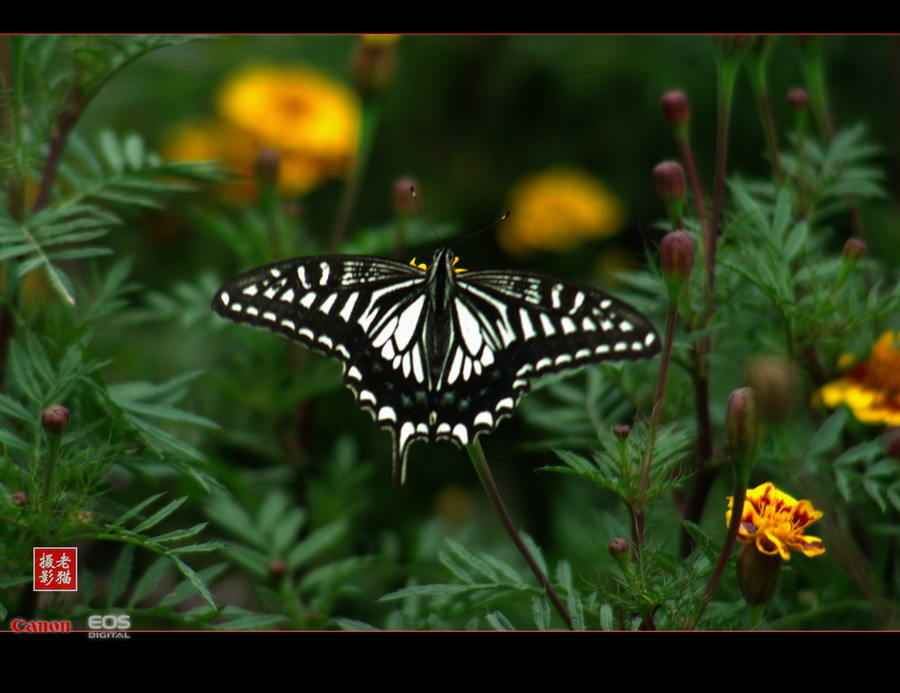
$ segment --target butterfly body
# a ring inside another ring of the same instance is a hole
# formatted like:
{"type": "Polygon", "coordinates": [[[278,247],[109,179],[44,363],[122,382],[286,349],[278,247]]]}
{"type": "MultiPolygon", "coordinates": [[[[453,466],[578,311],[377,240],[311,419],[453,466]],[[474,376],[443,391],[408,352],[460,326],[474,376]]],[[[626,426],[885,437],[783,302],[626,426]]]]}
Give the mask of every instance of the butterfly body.
{"type": "Polygon", "coordinates": [[[415,440],[449,440],[459,445],[469,444],[481,433],[494,430],[502,418],[512,415],[535,377],[604,360],[649,358],[659,351],[659,338],[649,321],[632,307],[591,287],[532,273],[505,271],[462,272],[454,268],[456,258],[450,249],[439,249],[427,269],[371,256],[321,256],[284,261],[252,270],[225,283],[212,302],[213,310],[227,319],[268,329],[342,362],[345,380],[359,406],[370,412],[376,423],[392,432],[395,482],[402,485],[408,448],[415,440]]]}

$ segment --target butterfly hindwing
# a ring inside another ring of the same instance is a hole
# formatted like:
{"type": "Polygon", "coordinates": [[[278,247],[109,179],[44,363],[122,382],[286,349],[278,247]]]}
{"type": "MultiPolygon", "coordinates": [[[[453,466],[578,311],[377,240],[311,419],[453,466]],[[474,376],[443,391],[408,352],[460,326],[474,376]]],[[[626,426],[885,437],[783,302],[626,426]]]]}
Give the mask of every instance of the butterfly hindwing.
{"type": "Polygon", "coordinates": [[[630,306],[593,288],[537,274],[502,271],[454,272],[452,251],[436,251],[433,264],[426,270],[381,258],[362,256],[322,256],[282,262],[252,270],[225,283],[213,300],[214,311],[230,320],[268,329],[343,362],[345,384],[352,390],[359,406],[369,411],[376,423],[392,433],[395,481],[402,485],[408,448],[416,440],[449,440],[461,446],[470,443],[481,433],[493,431],[502,419],[514,413],[522,395],[529,391],[532,380],[541,375],[605,360],[649,358],[659,351],[658,335],[647,319],[630,306]]]}

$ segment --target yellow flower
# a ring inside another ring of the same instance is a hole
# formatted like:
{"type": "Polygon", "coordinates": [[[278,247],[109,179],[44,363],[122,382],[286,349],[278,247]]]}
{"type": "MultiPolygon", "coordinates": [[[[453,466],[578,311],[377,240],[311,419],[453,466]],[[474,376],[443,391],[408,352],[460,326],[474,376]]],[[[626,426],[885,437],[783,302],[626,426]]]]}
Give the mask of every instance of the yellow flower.
{"type": "Polygon", "coordinates": [[[307,68],[295,67],[252,67],[237,73],[223,87],[219,97],[219,111],[225,119],[255,135],[263,146],[304,154],[336,170],[346,169],[355,151],[359,133],[359,107],[356,98],[348,88],[324,75],[307,68]]]}
{"type": "Polygon", "coordinates": [[[841,378],[822,387],[818,395],[826,406],[833,408],[845,403],[860,422],[867,424],[884,424],[890,426],[900,426],[900,332],[888,331],[881,335],[872,348],[868,359],[849,368],[841,378]]]}
{"type": "MultiPolygon", "coordinates": [[[[780,555],[783,560],[790,560],[789,550],[798,551],[809,557],[820,555],[826,551],[821,538],[800,534],[804,529],[822,517],[824,513],[815,509],[808,500],[798,501],[775,487],[770,481],[747,492],[737,538],[744,543],[754,543],[759,552],[768,555],[780,555]]],[[[726,526],[730,523],[733,501],[733,497],[729,497],[726,515],[726,526]]]]}
{"type": "Polygon", "coordinates": [[[619,232],[624,220],[624,208],[616,196],[601,182],[578,169],[554,168],[527,178],[519,183],[512,192],[510,205],[511,217],[501,228],[500,239],[505,248],[513,254],[526,255],[538,250],[561,251],[573,249],[590,238],[605,238],[619,232]]]}
{"type": "Polygon", "coordinates": [[[326,76],[307,68],[295,67],[254,67],[242,70],[227,81],[220,92],[218,106],[223,120],[181,127],[170,136],[165,151],[167,158],[175,160],[216,159],[228,164],[242,181],[229,187],[229,194],[240,201],[251,199],[254,193],[253,169],[261,151],[271,149],[278,152],[280,164],[279,188],[284,194],[297,195],[308,191],[330,176],[349,174],[359,139],[360,115],[358,102],[351,90],[326,76]]]}

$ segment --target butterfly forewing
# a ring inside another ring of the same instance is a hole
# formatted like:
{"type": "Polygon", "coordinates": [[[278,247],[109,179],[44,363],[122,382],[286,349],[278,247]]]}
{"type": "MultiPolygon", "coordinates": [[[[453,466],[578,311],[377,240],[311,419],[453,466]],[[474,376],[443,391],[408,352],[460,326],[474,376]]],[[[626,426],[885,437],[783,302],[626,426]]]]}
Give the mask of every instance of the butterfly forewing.
{"type": "Polygon", "coordinates": [[[213,300],[214,311],[228,319],[271,330],[342,361],[345,381],[359,405],[370,412],[378,425],[392,432],[396,483],[403,483],[407,450],[416,439],[449,440],[465,446],[481,433],[495,429],[501,419],[512,414],[534,377],[599,361],[646,358],[659,352],[658,336],[649,321],[630,306],[595,289],[537,274],[496,271],[454,273],[452,252],[441,249],[428,270],[368,256],[325,256],[280,262],[241,275],[226,283],[213,300]]]}

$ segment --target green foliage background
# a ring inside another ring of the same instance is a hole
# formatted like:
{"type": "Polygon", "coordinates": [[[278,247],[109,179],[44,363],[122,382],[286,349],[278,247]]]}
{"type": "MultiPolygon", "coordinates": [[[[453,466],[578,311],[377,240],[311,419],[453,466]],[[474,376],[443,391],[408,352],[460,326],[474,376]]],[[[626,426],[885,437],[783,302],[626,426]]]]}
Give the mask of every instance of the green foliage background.
{"type": "MultiPolygon", "coordinates": [[[[413,446],[407,486],[391,488],[389,441],[341,385],[339,366],[267,334],[225,323],[209,311],[209,300],[225,278],[278,257],[266,257],[267,225],[275,216],[286,246],[299,254],[326,250],[345,185],[330,181],[291,206],[239,208],[225,205],[209,189],[226,174],[213,163],[169,164],[154,154],[174,125],[211,116],[218,86],[245,63],[303,63],[346,81],[356,36],[128,37],[5,37],[6,112],[20,115],[3,130],[4,209],[0,221],[3,339],[7,346],[0,411],[0,617],[82,619],[92,613],[127,610],[136,628],[280,628],[532,629],[562,626],[492,513],[464,452],[446,444],[413,446]],[[76,596],[37,599],[30,591],[31,546],[80,546],[83,588],[76,596]],[[56,184],[46,206],[34,213],[17,204],[25,181],[38,181],[73,87],[88,103],[69,136],[56,184]],[[60,441],[41,431],[40,411],[57,402],[71,409],[71,427],[60,441]],[[22,277],[38,267],[47,279],[38,300],[26,291],[22,277]]],[[[716,151],[716,60],[706,37],[409,36],[399,40],[396,78],[379,100],[377,128],[343,248],[387,256],[396,246],[390,186],[401,176],[415,176],[423,208],[441,236],[458,237],[499,217],[518,178],[556,164],[576,165],[603,179],[628,206],[628,224],[616,238],[588,243],[577,252],[519,260],[506,256],[488,231],[457,247],[466,268],[522,267],[605,286],[663,325],[667,297],[655,260],[666,214],[649,175],[654,164],[679,155],[658,104],[663,92],[681,88],[691,97],[693,151],[709,195],[716,151]],[[600,272],[601,257],[621,251],[631,261],[624,276],[600,272]]],[[[794,197],[776,193],[747,76],[738,78],[731,123],[728,206],[720,248],[709,401],[716,449],[724,447],[725,403],[755,354],[775,352],[798,361],[812,349],[827,380],[838,376],[841,353],[863,354],[883,330],[900,328],[897,311],[898,223],[897,37],[828,37],[822,44],[830,110],[839,134],[829,145],[811,128],[807,152],[817,171],[815,213],[799,220],[794,197]],[[839,295],[831,291],[852,226],[847,208],[854,199],[870,251],[839,295]]],[[[619,563],[606,550],[610,539],[630,536],[629,483],[644,452],[658,362],[598,367],[546,380],[483,446],[508,504],[579,626],[590,629],[684,628],[697,611],[725,534],[725,497],[732,493],[726,454],[718,454],[705,509],[697,523],[681,524],[696,435],[689,352],[701,334],[679,332],[656,449],[647,542],[638,560],[619,563]],[[632,425],[631,452],[617,462],[616,424],[632,425]],[[697,549],[680,550],[687,532],[697,549]]],[[[897,537],[900,526],[900,474],[878,427],[860,425],[846,409],[832,414],[809,405],[816,377],[809,369],[798,381],[791,420],[769,432],[750,485],[769,480],[826,511],[825,556],[787,563],[766,628],[897,628],[897,537]]],[[[777,132],[790,171],[794,121],[782,95],[804,82],[796,39],[781,36],[771,48],[768,78],[777,132]]],[[[748,627],[731,566],[698,627],[734,629],[748,627]]],[[[430,257],[435,235],[415,217],[408,234],[408,254],[430,257]]]]}

